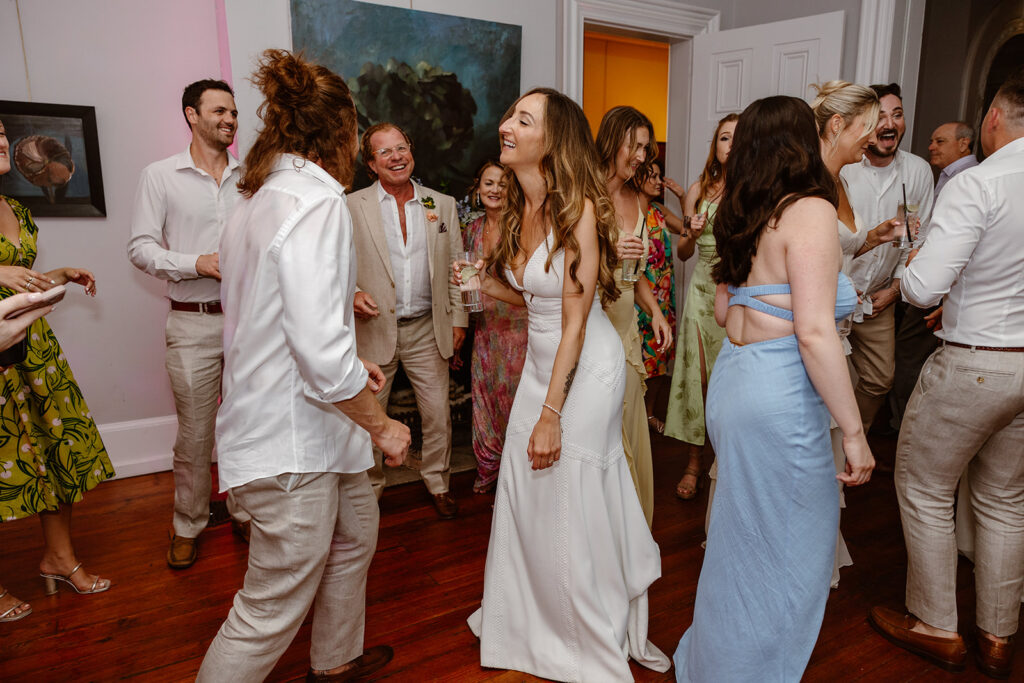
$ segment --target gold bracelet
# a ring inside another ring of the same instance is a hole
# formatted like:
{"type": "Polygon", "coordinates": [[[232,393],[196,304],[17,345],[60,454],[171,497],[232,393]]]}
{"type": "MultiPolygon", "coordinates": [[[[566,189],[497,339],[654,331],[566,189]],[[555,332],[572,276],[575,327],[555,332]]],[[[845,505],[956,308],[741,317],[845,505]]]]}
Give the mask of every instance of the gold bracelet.
{"type": "Polygon", "coordinates": [[[549,404],[545,402],[542,407],[550,410],[556,414],[559,418],[560,419],[562,418],[562,414],[560,411],[549,404]]]}

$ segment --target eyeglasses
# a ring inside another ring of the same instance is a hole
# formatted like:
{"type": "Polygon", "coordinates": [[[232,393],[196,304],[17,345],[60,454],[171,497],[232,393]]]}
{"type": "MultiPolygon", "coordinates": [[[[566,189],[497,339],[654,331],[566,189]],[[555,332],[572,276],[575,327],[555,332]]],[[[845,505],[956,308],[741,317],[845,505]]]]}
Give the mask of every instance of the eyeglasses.
{"type": "Polygon", "coordinates": [[[392,153],[396,152],[400,155],[404,155],[410,151],[410,147],[406,144],[402,144],[391,148],[383,148],[375,150],[374,154],[378,157],[387,157],[392,155],[392,153]]]}

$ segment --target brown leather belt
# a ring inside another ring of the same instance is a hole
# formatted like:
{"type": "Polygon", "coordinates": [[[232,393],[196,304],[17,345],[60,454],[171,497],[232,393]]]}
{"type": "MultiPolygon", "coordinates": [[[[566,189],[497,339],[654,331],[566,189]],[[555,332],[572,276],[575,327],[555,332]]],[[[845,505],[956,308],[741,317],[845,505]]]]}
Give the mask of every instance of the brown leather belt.
{"type": "Polygon", "coordinates": [[[425,312],[415,316],[400,318],[397,319],[397,323],[400,327],[411,323],[421,319],[429,314],[429,312],[425,312]]]}
{"type": "Polygon", "coordinates": [[[190,312],[195,312],[207,314],[223,314],[222,306],[220,301],[204,302],[182,302],[171,300],[171,310],[175,311],[190,312]]]}
{"type": "Polygon", "coordinates": [[[1024,352],[1024,347],[1000,347],[976,346],[949,341],[944,341],[945,346],[946,345],[974,350],[1002,352],[1024,352]]]}

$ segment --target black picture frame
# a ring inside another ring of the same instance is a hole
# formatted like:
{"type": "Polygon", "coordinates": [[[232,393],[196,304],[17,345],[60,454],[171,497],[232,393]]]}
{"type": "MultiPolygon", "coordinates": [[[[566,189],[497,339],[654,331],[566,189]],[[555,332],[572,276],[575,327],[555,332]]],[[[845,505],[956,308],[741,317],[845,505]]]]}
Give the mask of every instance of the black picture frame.
{"type": "Polygon", "coordinates": [[[106,217],[106,212],[95,110],[93,106],[84,106],[0,100],[0,120],[4,125],[10,148],[11,171],[0,176],[0,193],[13,198],[27,207],[37,217],[106,217]]]}

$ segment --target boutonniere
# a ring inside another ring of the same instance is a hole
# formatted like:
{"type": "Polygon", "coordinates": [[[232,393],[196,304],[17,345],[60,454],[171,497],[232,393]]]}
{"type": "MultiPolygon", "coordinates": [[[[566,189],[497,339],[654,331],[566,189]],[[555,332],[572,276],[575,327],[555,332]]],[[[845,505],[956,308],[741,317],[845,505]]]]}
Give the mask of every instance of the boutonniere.
{"type": "Polygon", "coordinates": [[[439,228],[438,232],[441,233],[445,233],[447,232],[447,228],[446,223],[442,222],[439,228]]]}
{"type": "Polygon", "coordinates": [[[438,218],[438,214],[432,211],[426,211],[426,220],[431,223],[437,222],[438,218]]]}
{"type": "Polygon", "coordinates": [[[435,209],[436,205],[434,200],[432,196],[427,196],[422,198],[421,202],[424,207],[431,210],[435,209]]]}

